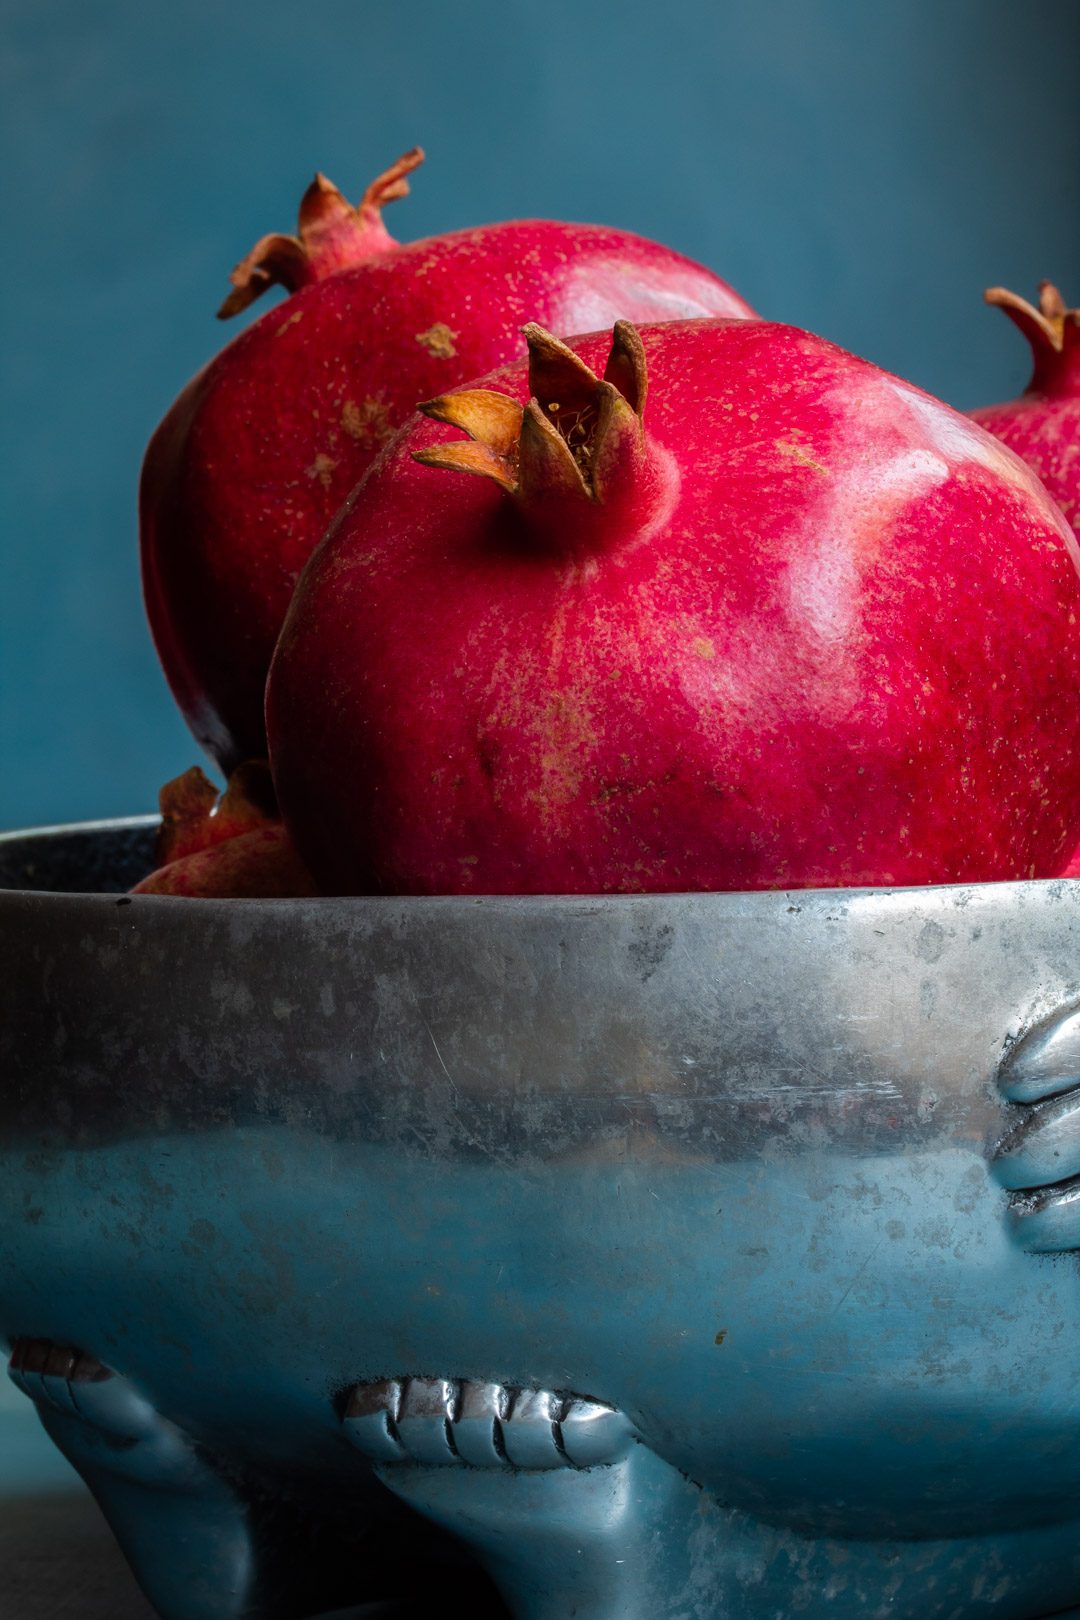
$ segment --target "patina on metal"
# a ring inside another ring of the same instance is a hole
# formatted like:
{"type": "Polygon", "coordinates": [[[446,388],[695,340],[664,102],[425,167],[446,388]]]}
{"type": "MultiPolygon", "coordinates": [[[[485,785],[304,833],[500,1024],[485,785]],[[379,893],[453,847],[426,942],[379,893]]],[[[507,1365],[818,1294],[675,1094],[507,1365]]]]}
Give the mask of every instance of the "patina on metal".
{"type": "Polygon", "coordinates": [[[97,1493],[152,1601],[167,1620],[291,1616],[388,1594],[527,1620],[762,1620],[783,1614],[835,1620],[1033,1620],[1080,1606],[1080,1385],[1075,1344],[1080,1285],[1080,884],[1044,882],[901,890],[618,897],[207,902],[120,894],[149,858],[152,821],[3,840],[0,908],[0,1332],[12,1350],[12,1374],[97,1493]]]}

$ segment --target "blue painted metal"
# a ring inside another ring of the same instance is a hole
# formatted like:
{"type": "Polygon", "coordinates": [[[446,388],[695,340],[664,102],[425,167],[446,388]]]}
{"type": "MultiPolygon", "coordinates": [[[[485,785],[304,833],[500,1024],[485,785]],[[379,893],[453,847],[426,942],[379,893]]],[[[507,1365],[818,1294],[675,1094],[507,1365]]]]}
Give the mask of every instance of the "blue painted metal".
{"type": "MultiPolygon", "coordinates": [[[[1076,1608],[1080,1595],[1080,1405],[1076,1343],[1080,1092],[1071,1020],[1080,1001],[1080,885],[1034,883],[903,891],[553,899],[216,902],[28,892],[0,894],[0,1335],[20,1344],[15,1372],[64,1379],[59,1347],[78,1347],[115,1375],[95,1387],[118,1411],[63,1413],[37,1390],[52,1431],[98,1492],[155,1604],[170,1620],[304,1614],[317,1600],[289,1572],[322,1582],[322,1607],[402,1589],[469,1592],[474,1614],[499,1612],[483,1569],[517,1618],[695,1620],[705,1616],[1027,1620],[1076,1608]],[[578,1467],[565,1433],[575,1397],[610,1409],[612,1443],[578,1467]],[[381,1412],[398,1452],[380,1458],[354,1424],[381,1412]],[[234,1558],[201,1601],[188,1576],[234,1558]],[[518,1420],[523,1448],[511,1467],[505,1429],[518,1420]]],[[[34,881],[48,882],[48,840],[40,841],[34,881]]],[[[27,842],[7,857],[25,875],[27,842]]]]}

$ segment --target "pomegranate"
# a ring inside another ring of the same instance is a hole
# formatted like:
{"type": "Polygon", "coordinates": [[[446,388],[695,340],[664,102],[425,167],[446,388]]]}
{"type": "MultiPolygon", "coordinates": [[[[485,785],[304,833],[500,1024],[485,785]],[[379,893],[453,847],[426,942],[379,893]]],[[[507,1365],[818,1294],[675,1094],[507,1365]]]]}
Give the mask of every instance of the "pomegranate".
{"type": "Polygon", "coordinates": [[[1020,877],[1056,870],[1080,833],[1080,751],[1060,746],[1080,726],[1080,558],[1072,533],[1029,469],[987,433],[916,388],[806,332],[764,322],[698,321],[633,328],[564,345],[535,326],[527,328],[530,360],[429,404],[367,478],[362,495],[308,564],[288,613],[268,680],[267,719],[275,784],[286,823],[323,892],[570,892],[909,884],[1020,877]],[[448,441],[444,423],[470,436],[448,441]]]}
{"type": "Polygon", "coordinates": [[[418,400],[524,353],[519,326],[533,312],[561,333],[591,329],[623,312],[645,319],[708,314],[752,316],[750,307],[712,273],[665,248],[619,230],[546,221],[500,223],[398,246],[384,228],[380,208],[408,191],[407,175],[422,159],[416,148],[378,178],[355,208],[320,175],[302,199],[298,236],[265,236],[233,273],[234,289],[219,314],[234,315],[276,282],[291,294],[286,305],[271,310],[222,351],[183,391],[151,439],[144,464],[140,501],[144,593],[152,631],[171,688],[196,738],[227,772],[245,758],[266,756],[263,696],[270,656],[299,571],[340,504],[418,400]]]}
{"type": "Polygon", "coordinates": [[[1067,308],[1060,292],[1051,282],[1043,281],[1039,287],[1039,308],[1000,286],[986,290],[985,299],[1006,312],[1032,346],[1034,365],[1032,377],[1023,395],[1012,401],[975,410],[970,415],[1015,451],[1033,468],[1074,527],[1080,524],[1080,310],[1067,308]]]}
{"type": "Polygon", "coordinates": [[[251,760],[238,767],[230,776],[223,795],[197,765],[164,785],[159,794],[160,826],[157,833],[155,855],[160,866],[250,831],[278,817],[271,775],[267,761],[251,760]]]}
{"type": "Polygon", "coordinates": [[[133,887],[132,893],[228,898],[307,896],[316,891],[277,814],[268,767],[264,762],[251,761],[235,770],[223,796],[196,766],[164,786],[159,797],[162,820],[157,837],[155,870],[133,887]]]}
{"type": "Polygon", "coordinates": [[[271,823],[189,854],[155,870],[132,889],[131,893],[207,898],[291,898],[312,896],[317,892],[281,822],[271,823]]]}

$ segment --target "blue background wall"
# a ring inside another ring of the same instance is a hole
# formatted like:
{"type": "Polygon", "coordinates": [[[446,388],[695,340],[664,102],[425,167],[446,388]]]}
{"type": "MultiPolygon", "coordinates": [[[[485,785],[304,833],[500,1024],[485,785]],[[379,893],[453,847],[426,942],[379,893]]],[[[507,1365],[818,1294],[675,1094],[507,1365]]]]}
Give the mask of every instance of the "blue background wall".
{"type": "Polygon", "coordinates": [[[544,214],[616,223],[662,239],[719,270],[765,314],[811,327],[965,407],[1012,394],[1026,379],[1021,341],[979,299],[984,285],[1000,280],[1028,294],[1048,274],[1080,300],[1080,7],[1072,0],[1042,0],[1037,9],[1008,0],[662,0],[412,0],[402,3],[187,0],[1,0],[0,43],[4,212],[2,362],[5,377],[0,562],[0,826],[151,809],[159,785],[197,755],[172,707],[141,617],[133,508],[141,448],[173,394],[226,336],[212,317],[232,264],[264,230],[292,228],[299,194],[317,166],[354,195],[393,155],[419,141],[430,154],[409,200],[393,209],[393,232],[410,237],[498,217],[544,214]]]}

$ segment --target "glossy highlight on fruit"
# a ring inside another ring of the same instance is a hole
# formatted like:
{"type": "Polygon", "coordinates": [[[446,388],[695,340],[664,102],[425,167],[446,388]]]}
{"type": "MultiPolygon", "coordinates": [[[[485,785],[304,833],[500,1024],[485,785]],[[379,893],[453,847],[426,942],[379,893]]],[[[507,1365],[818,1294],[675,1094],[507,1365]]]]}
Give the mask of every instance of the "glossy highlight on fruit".
{"type": "Polygon", "coordinates": [[[525,353],[520,327],[532,315],[564,334],[592,329],[622,314],[645,320],[714,314],[751,317],[751,307],[711,272],[664,247],[615,228],[532,220],[498,223],[400,245],[386,231],[380,208],[408,192],[408,176],[424,155],[414,148],[375,181],[355,208],[321,175],[303,198],[297,236],[265,236],[232,274],[233,290],[219,313],[234,315],[276,282],[290,294],[225,348],[185,389],[156,431],[147,452],[139,497],[144,596],[154,638],[174,695],[197,740],[226,770],[266,752],[262,699],[270,656],[300,569],[350,491],[420,400],[525,353]]]}
{"type": "Polygon", "coordinates": [[[1080,751],[1061,744],[1080,727],[1080,560],[1073,535],[1028,468],[986,432],[914,387],[808,333],[768,323],[702,320],[615,331],[564,345],[534,325],[527,330],[531,360],[430,402],[368,477],[363,496],[313,556],[293,600],[271,670],[266,704],[272,767],[284,819],[326,893],[536,893],[918,884],[1030,877],[1056,871],[1080,834],[1080,751]]]}
{"type": "Polygon", "coordinates": [[[1080,310],[1068,308],[1059,290],[1049,281],[1040,282],[1038,308],[1000,286],[986,290],[985,301],[1004,310],[1031,344],[1034,374],[1020,398],[971,411],[972,418],[1009,446],[1033,468],[1075,529],[1080,523],[1080,310]]]}
{"type": "Polygon", "coordinates": [[[1080,846],[1072,852],[1062,869],[1057,875],[1061,877],[1072,879],[1080,878],[1080,846]]]}

